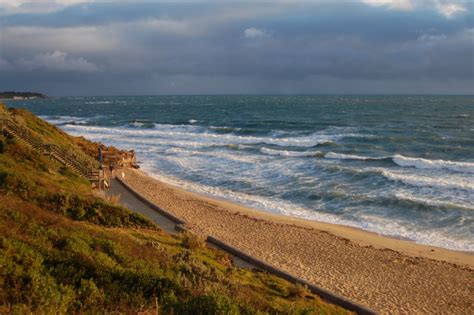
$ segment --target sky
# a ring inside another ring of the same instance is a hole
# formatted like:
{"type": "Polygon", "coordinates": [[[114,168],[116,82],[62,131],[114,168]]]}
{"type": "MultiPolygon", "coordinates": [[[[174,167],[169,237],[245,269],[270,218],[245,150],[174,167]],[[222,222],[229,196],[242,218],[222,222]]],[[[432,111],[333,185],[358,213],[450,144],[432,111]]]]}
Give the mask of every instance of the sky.
{"type": "Polygon", "coordinates": [[[36,91],[55,96],[74,95],[243,94],[474,94],[474,0],[358,0],[306,1],[287,0],[273,1],[151,1],[11,0],[1,0],[0,5],[0,90],[36,91]]]}

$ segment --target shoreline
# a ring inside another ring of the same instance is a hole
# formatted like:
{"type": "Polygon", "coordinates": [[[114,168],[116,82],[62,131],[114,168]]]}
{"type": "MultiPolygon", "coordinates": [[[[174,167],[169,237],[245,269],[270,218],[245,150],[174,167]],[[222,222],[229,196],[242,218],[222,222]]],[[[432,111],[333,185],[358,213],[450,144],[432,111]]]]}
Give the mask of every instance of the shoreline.
{"type": "Polygon", "coordinates": [[[243,204],[215,196],[210,196],[202,193],[191,191],[179,186],[164,181],[154,176],[151,172],[147,172],[143,170],[134,170],[134,171],[172,188],[199,198],[203,198],[212,203],[218,203],[225,207],[227,210],[241,212],[245,213],[256,218],[286,224],[294,224],[302,227],[314,229],[331,233],[337,236],[348,239],[361,246],[372,246],[378,249],[388,249],[392,250],[415,257],[421,256],[422,257],[446,262],[456,264],[474,269],[474,252],[450,249],[432,245],[418,243],[413,240],[395,236],[382,234],[354,226],[326,222],[296,217],[287,216],[262,209],[253,208],[243,204]]]}
{"type": "Polygon", "coordinates": [[[395,313],[450,313],[463,314],[474,308],[474,260],[472,254],[418,244],[414,242],[388,238],[369,232],[355,228],[305,220],[267,213],[194,193],[160,181],[141,171],[129,169],[124,169],[125,177],[121,179],[128,185],[158,207],[187,222],[186,228],[204,237],[212,236],[254,257],[318,286],[383,314],[395,313]]]}

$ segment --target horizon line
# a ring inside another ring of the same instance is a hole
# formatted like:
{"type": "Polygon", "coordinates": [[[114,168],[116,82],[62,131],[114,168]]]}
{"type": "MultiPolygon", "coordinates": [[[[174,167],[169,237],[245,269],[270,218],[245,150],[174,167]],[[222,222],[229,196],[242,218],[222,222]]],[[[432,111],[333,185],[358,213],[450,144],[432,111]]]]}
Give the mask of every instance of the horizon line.
{"type": "Polygon", "coordinates": [[[149,96],[149,97],[156,96],[474,96],[474,94],[456,93],[448,94],[450,93],[221,93],[178,93],[174,94],[168,93],[162,94],[105,94],[75,95],[45,95],[49,97],[82,97],[126,97],[149,96]]]}

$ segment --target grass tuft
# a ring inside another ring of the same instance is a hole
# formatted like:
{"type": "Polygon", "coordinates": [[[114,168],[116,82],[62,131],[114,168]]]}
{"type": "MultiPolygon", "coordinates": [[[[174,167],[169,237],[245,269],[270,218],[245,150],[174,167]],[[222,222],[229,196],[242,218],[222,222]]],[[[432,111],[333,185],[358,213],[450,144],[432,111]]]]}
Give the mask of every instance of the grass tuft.
{"type": "Polygon", "coordinates": [[[296,300],[305,298],[306,296],[310,294],[309,290],[308,290],[307,286],[299,284],[300,283],[295,283],[288,288],[288,296],[291,300],[292,299],[296,300]]]}
{"type": "Polygon", "coordinates": [[[205,248],[206,246],[205,240],[201,237],[188,231],[186,231],[181,233],[181,245],[185,248],[192,250],[196,250],[205,248]]]}

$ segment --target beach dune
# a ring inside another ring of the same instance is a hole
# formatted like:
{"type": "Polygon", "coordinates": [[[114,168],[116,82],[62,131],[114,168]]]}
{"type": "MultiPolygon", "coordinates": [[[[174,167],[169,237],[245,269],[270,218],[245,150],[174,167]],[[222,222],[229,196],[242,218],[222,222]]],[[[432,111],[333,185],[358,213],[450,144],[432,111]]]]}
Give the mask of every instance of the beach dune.
{"type": "Polygon", "coordinates": [[[256,257],[319,286],[383,313],[407,313],[470,314],[474,308],[474,256],[470,253],[454,251],[417,244],[413,242],[388,238],[354,228],[286,217],[255,210],[221,200],[217,200],[183,190],[155,179],[140,171],[128,169],[123,171],[125,176],[123,180],[135,190],[157,205],[187,222],[187,228],[203,236],[211,235],[256,257]]]}

